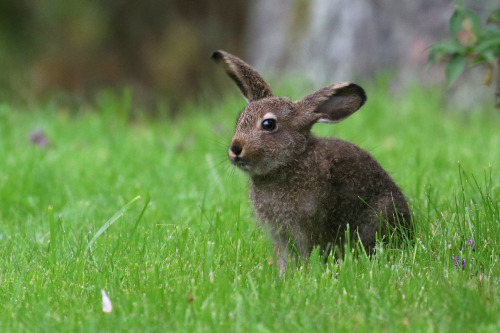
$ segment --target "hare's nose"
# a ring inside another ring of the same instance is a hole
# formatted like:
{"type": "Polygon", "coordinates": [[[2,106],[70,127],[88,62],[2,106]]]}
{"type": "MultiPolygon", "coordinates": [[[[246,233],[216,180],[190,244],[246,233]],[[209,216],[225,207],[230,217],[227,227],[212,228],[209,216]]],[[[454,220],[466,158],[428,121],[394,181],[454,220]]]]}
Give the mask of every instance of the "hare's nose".
{"type": "Polygon", "coordinates": [[[238,156],[240,155],[243,149],[238,143],[232,143],[230,147],[229,148],[231,152],[238,156]]]}

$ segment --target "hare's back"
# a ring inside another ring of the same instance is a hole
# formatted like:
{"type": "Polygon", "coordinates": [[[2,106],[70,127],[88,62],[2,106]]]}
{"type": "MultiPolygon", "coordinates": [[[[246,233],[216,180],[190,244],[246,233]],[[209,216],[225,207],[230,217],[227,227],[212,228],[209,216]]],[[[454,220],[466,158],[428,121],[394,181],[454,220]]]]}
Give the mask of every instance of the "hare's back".
{"type": "Polygon", "coordinates": [[[319,141],[323,156],[328,157],[329,164],[328,175],[330,186],[330,196],[345,205],[347,209],[363,209],[387,212],[395,208],[408,224],[410,220],[409,208],[402,192],[388,173],[371,154],[364,150],[353,144],[337,138],[321,138],[319,141]]]}
{"type": "Polygon", "coordinates": [[[371,154],[354,144],[337,138],[318,138],[315,146],[316,156],[324,161],[318,162],[324,170],[330,181],[333,185],[337,185],[334,190],[339,190],[339,186],[343,189],[355,193],[366,200],[375,200],[382,193],[400,193],[400,190],[389,175],[375,158],[371,154]]]}

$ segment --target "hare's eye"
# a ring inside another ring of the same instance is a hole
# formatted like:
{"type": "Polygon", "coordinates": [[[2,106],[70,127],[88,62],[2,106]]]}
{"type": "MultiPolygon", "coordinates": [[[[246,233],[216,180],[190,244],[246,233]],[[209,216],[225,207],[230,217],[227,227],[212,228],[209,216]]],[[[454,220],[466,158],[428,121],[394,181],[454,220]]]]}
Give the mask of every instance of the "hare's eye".
{"type": "Polygon", "coordinates": [[[270,131],[272,131],[276,129],[276,120],[274,119],[266,119],[262,121],[261,125],[263,130],[270,131]]]}

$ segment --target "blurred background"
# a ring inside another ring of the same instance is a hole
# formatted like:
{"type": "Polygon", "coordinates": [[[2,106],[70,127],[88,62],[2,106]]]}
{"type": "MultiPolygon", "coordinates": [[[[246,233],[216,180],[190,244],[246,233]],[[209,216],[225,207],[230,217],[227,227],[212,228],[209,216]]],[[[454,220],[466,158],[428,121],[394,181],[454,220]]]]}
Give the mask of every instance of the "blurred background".
{"type": "MultiPolygon", "coordinates": [[[[214,49],[223,49],[242,57],[275,83],[285,76],[300,76],[316,88],[320,85],[337,81],[371,79],[382,73],[389,73],[396,87],[419,82],[426,84],[441,84],[445,81],[442,67],[437,66],[427,71],[428,45],[449,36],[447,25],[453,10],[453,2],[449,0],[255,0],[144,0],[58,0],[46,1],[26,0],[0,1],[0,100],[6,102],[56,101],[70,105],[76,101],[92,101],[102,89],[121,91],[126,87],[131,89],[135,106],[153,114],[161,107],[175,114],[186,101],[205,99],[217,94],[229,84],[208,58],[214,49]]],[[[483,17],[498,6],[498,0],[467,0],[465,5],[483,17]]],[[[481,80],[472,81],[466,77],[462,80],[468,91],[479,85],[481,80]]],[[[491,91],[487,91],[474,97],[491,96],[491,91]]]]}

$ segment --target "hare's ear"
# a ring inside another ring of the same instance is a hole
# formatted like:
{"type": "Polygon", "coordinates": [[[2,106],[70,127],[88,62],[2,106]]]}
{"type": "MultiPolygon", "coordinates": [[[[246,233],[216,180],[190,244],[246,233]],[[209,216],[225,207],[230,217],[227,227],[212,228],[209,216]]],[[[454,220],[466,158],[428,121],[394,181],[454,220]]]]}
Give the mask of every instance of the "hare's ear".
{"type": "Polygon", "coordinates": [[[301,112],[313,113],[315,122],[321,122],[334,123],[342,121],[360,108],[365,102],[367,98],[364,90],[358,85],[346,82],[343,82],[330,85],[308,95],[302,99],[296,102],[301,112]]]}
{"type": "Polygon", "coordinates": [[[232,80],[236,83],[242,94],[248,103],[264,98],[273,96],[272,92],[269,86],[257,71],[249,65],[237,57],[230,54],[224,51],[219,50],[214,52],[211,57],[218,63],[222,62],[226,72],[232,80]]]}

